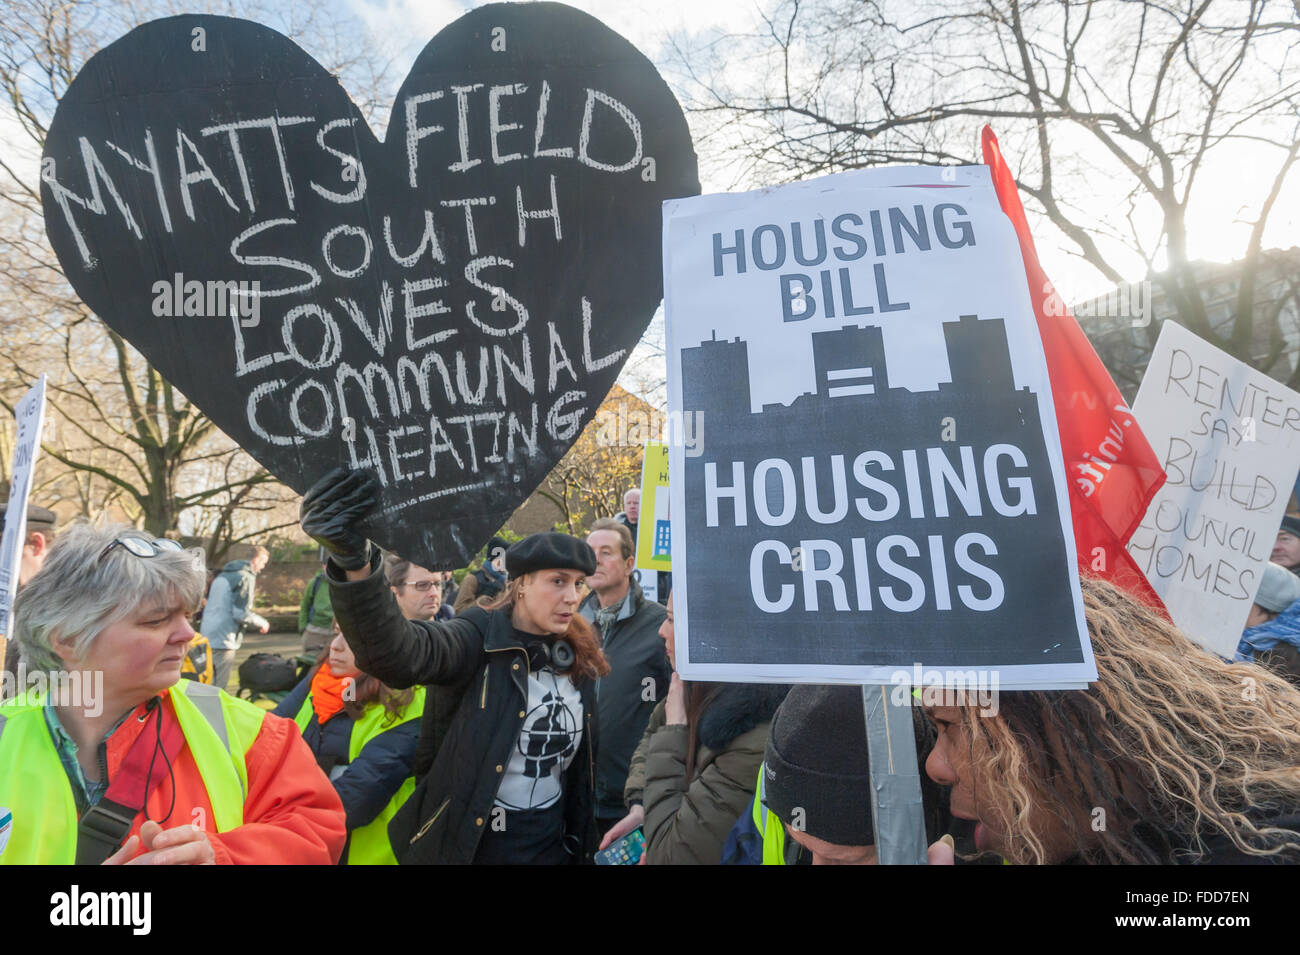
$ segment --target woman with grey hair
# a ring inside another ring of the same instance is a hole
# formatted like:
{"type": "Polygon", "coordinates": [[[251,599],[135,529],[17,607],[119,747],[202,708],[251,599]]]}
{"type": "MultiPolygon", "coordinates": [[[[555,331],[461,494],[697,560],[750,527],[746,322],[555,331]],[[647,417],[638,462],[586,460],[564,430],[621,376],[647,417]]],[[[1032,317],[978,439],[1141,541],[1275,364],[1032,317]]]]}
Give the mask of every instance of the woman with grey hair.
{"type": "Polygon", "coordinates": [[[203,552],[126,528],[77,525],[64,532],[16,602],[14,626],[29,689],[0,707],[0,805],[11,809],[14,822],[0,864],[114,863],[157,864],[250,863],[332,864],[338,860],[347,834],[341,802],[292,724],[210,686],[179,679],[181,663],[194,632],[187,619],[201,600],[205,578],[203,552]]]}

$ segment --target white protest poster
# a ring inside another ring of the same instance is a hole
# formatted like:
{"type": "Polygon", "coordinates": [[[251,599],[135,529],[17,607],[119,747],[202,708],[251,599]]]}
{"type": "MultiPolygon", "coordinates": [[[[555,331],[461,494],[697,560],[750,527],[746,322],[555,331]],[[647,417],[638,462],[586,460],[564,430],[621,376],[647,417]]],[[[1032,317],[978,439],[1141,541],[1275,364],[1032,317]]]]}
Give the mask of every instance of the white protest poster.
{"type": "Polygon", "coordinates": [[[26,514],[35,462],[39,452],[44,417],[46,376],[42,375],[36,384],[24,395],[15,408],[17,431],[11,465],[11,486],[5,513],[3,535],[0,539],[0,667],[3,666],[7,641],[11,628],[12,608],[18,585],[19,568],[26,535],[26,514]]]}
{"type": "Polygon", "coordinates": [[[704,437],[694,455],[671,454],[670,485],[678,668],[685,679],[863,683],[930,682],[936,672],[991,673],[1003,688],[1078,686],[1097,678],[1082,614],[1065,477],[1047,371],[1015,232],[999,207],[986,166],[867,171],[739,195],[711,196],[665,202],[664,247],[670,417],[696,415],[704,437]]]}
{"type": "Polygon", "coordinates": [[[658,602],[658,571],[635,568],[634,573],[646,601],[653,602],[658,602]]]}
{"type": "Polygon", "coordinates": [[[1168,320],[1163,326],[1132,409],[1167,473],[1167,481],[1151,502],[1141,524],[1127,547],[1164,603],[1176,625],[1207,649],[1231,659],[1240,639],[1300,465],[1300,395],[1168,320]]]}

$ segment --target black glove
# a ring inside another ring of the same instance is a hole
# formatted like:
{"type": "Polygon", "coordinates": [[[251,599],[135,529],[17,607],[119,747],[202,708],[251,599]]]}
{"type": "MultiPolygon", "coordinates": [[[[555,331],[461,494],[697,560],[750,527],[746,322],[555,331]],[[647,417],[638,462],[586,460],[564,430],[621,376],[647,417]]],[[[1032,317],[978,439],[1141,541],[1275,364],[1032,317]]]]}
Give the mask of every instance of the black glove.
{"type": "Polygon", "coordinates": [[[369,564],[369,540],[357,530],[357,524],[379,506],[381,488],[378,481],[371,472],[337,467],[317,481],[304,495],[300,511],[300,521],[303,531],[329,552],[337,565],[344,570],[359,570],[369,564]]]}

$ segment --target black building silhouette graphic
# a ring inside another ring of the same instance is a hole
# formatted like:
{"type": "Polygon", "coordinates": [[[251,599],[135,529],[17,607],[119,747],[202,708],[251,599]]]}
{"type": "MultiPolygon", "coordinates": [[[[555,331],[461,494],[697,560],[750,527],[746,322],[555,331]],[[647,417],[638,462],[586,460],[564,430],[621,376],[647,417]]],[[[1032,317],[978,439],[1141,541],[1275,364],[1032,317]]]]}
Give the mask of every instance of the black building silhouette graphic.
{"type": "Polygon", "coordinates": [[[1015,386],[1004,320],[965,315],[943,324],[951,380],[921,393],[891,385],[881,328],[846,326],[810,336],[817,389],[790,402],[752,409],[747,343],[711,338],[681,352],[683,411],[704,413],[703,454],[684,458],[691,662],[701,664],[790,662],[792,644],[805,664],[978,666],[1081,663],[1069,580],[1074,556],[1065,547],[1036,394],[1015,386]],[[815,571],[807,581],[779,547],[799,548],[815,571]],[[712,465],[716,526],[709,527],[705,475],[712,465]],[[744,490],[735,494],[735,462],[740,462],[744,490]],[[1033,512],[1016,512],[1032,492],[1033,512]],[[844,565],[831,574],[836,548],[844,565]],[[891,513],[887,483],[899,501],[891,513]],[[785,488],[795,487],[796,500],[785,501],[785,488]],[[816,572],[840,578],[842,589],[816,572]],[[990,541],[996,553],[970,541],[990,541]],[[754,477],[764,458],[765,479],[754,477]]]}

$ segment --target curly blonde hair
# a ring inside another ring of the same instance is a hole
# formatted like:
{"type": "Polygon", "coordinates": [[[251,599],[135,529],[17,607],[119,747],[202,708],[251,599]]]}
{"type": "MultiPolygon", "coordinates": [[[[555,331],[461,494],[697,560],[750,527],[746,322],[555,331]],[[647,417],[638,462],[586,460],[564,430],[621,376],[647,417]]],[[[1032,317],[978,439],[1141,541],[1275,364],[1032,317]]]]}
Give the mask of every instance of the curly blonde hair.
{"type": "Polygon", "coordinates": [[[1053,846],[1089,863],[1162,864],[1200,861],[1207,851],[1206,838],[1225,838],[1243,854],[1300,862],[1300,833],[1266,826],[1263,820],[1300,809],[1300,691],[1260,666],[1227,663],[1201,649],[1165,619],[1108,582],[1085,578],[1082,585],[1086,617],[1100,679],[1085,691],[1003,692],[996,717],[983,717],[976,706],[963,706],[961,718],[980,815],[1005,836],[1003,852],[1011,863],[1049,863],[1042,825],[1048,814],[1060,822],[1071,844],[1053,846]]]}

